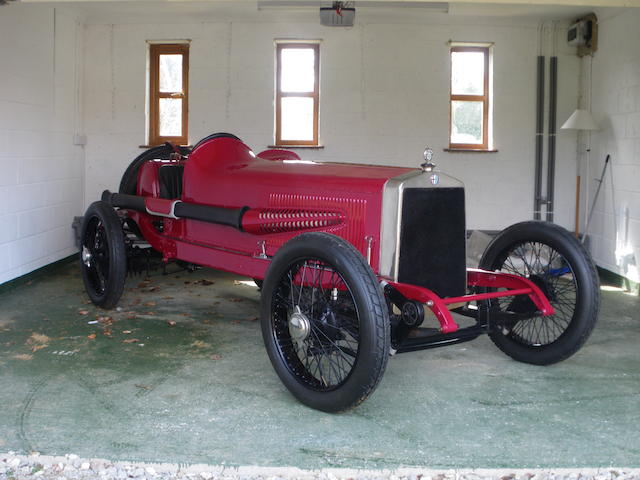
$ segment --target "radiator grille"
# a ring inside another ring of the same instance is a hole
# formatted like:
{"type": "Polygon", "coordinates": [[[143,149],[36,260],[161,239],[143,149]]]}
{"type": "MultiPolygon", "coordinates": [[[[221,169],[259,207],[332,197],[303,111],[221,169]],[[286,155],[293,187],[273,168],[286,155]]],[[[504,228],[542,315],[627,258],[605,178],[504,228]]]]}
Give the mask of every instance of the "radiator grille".
{"type": "Polygon", "coordinates": [[[458,296],[466,294],[466,238],[464,192],[464,188],[409,188],[404,191],[402,208],[398,278],[400,282],[422,286],[432,290],[442,297],[458,296]]]}

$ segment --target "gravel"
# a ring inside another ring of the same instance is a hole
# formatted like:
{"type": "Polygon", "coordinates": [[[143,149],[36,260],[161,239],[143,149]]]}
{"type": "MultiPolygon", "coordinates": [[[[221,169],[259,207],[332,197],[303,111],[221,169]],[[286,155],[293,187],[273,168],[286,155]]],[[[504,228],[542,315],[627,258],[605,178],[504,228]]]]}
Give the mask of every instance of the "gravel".
{"type": "Polygon", "coordinates": [[[114,462],[102,459],[82,459],[74,454],[57,457],[43,456],[36,453],[26,456],[10,452],[0,455],[0,480],[44,479],[69,480],[275,480],[462,480],[640,480],[640,469],[623,468],[581,469],[523,469],[477,470],[464,469],[450,470],[440,470],[417,468],[403,468],[395,470],[364,470],[342,469],[304,470],[292,467],[233,467],[208,465],[147,464],[132,462],[114,462]]]}

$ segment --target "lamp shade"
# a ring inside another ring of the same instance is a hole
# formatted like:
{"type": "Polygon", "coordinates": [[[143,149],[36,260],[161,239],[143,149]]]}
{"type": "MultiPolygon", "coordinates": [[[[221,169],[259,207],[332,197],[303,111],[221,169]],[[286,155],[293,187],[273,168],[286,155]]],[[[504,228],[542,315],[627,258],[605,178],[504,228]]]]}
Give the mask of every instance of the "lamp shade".
{"type": "Polygon", "coordinates": [[[570,130],[599,130],[599,127],[593,118],[593,117],[589,111],[581,109],[576,109],[573,113],[568,119],[561,127],[561,129],[570,130]]]}

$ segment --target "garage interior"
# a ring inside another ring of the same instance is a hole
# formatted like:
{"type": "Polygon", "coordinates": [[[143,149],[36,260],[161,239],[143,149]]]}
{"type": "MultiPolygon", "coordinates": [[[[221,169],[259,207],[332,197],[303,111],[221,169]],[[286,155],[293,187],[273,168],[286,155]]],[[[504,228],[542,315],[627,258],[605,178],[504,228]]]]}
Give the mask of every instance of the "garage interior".
{"type": "Polygon", "coordinates": [[[320,25],[317,2],[268,0],[252,1],[85,1],[0,0],[0,197],[0,379],[0,451],[144,462],[276,467],[393,469],[403,467],[454,468],[640,468],[639,359],[637,353],[640,232],[640,5],[634,0],[462,2],[357,1],[354,27],[320,25]],[[466,344],[393,356],[377,392],[358,409],[343,415],[328,415],[300,405],[279,382],[264,351],[258,323],[260,292],[250,279],[204,269],[191,272],[170,266],[167,276],[157,269],[128,279],[119,310],[105,311],[88,304],[81,280],[73,222],[106,189],[116,191],[127,165],[150,145],[149,50],[157,43],[189,43],[188,143],[192,145],[213,132],[232,132],[257,152],[276,144],[274,107],[275,49],[279,41],[310,41],[320,44],[318,145],[293,148],[304,160],[418,167],[427,144],[434,150],[437,167],[465,183],[467,229],[495,233],[511,224],[538,217],[586,235],[585,243],[602,275],[602,307],[597,326],[585,347],[567,361],[545,368],[518,363],[501,354],[485,336],[466,344]],[[490,144],[482,152],[450,148],[450,48],[457,45],[483,44],[491,47],[490,144]],[[577,19],[597,17],[597,47],[588,53],[567,42],[567,34],[577,19]],[[595,127],[561,128],[577,109],[589,111],[595,127]],[[558,66],[555,93],[550,77],[553,61],[558,66]],[[540,85],[539,58],[545,66],[540,85]]]}

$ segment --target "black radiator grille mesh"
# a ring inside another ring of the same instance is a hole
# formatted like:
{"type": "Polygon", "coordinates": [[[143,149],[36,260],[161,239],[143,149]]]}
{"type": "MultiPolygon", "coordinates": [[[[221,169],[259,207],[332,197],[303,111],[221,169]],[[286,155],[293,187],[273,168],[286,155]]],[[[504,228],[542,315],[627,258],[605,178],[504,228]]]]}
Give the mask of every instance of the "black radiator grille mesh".
{"type": "Polygon", "coordinates": [[[403,196],[398,281],[421,286],[431,289],[442,297],[460,296],[466,294],[466,236],[464,188],[410,188],[405,190],[403,196]]]}

